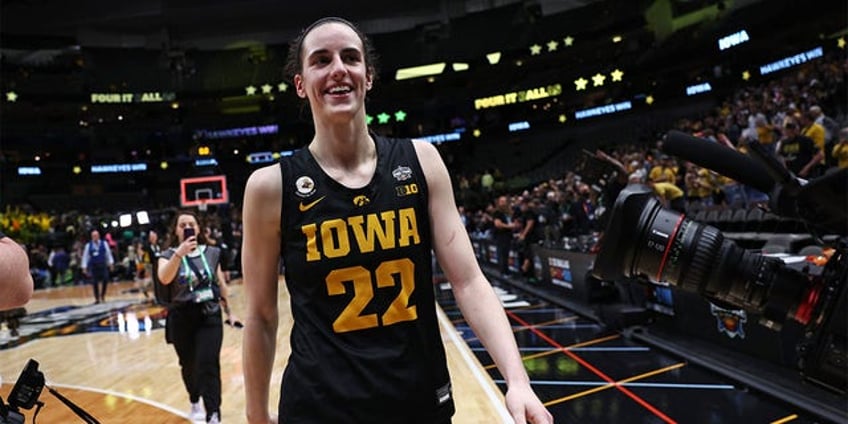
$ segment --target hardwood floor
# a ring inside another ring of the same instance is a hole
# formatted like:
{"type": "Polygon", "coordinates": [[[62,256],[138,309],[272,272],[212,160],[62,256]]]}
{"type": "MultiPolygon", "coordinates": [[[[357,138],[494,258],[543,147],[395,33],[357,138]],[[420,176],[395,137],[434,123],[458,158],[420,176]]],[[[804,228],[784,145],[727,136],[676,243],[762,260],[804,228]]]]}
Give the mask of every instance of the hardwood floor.
{"type": "MultiPolygon", "coordinates": [[[[3,379],[0,395],[5,399],[29,358],[37,360],[48,385],[92,415],[102,423],[185,423],[189,402],[181,381],[175,351],[164,340],[164,332],[160,327],[149,331],[134,332],[131,325],[126,326],[127,331],[117,332],[112,324],[123,318],[124,322],[143,321],[146,316],[156,321],[162,309],[154,305],[138,306],[143,300],[142,294],[132,291],[133,282],[110,284],[106,304],[101,306],[126,304],[131,305],[119,319],[117,309],[98,323],[100,330],[38,338],[8,349],[0,350],[0,375],[3,379]]],[[[454,424],[487,424],[504,421],[503,396],[440,310],[440,317],[457,408],[454,424]]],[[[225,423],[245,423],[241,349],[242,330],[225,326],[221,357],[222,369],[222,418],[225,423]]],[[[90,286],[74,286],[37,291],[26,308],[29,315],[55,308],[92,305],[93,295],[90,286]]],[[[280,321],[277,353],[271,384],[271,407],[276,408],[283,369],[289,354],[288,337],[292,321],[288,306],[288,295],[281,280],[280,321]]],[[[45,388],[39,399],[45,405],[39,413],[37,422],[44,423],[80,422],[76,415],[45,388]]],[[[241,282],[237,280],[232,283],[231,305],[238,317],[243,317],[243,299],[241,282]]],[[[27,422],[31,422],[35,409],[23,411],[27,422]]]]}

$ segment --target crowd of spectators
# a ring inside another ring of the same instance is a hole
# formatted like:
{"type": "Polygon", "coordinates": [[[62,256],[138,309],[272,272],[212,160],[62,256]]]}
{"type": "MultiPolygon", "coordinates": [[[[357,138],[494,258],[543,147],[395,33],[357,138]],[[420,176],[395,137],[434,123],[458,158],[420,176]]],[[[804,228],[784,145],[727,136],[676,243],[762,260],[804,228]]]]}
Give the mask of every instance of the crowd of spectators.
{"type": "MultiPolygon", "coordinates": [[[[494,184],[482,186],[485,174],[457,177],[457,197],[468,231],[476,238],[490,239],[503,230],[494,223],[498,221],[518,221],[512,228],[513,247],[521,253],[528,241],[553,247],[593,252],[613,203],[623,186],[637,183],[651,186],[664,207],[691,214],[701,210],[767,208],[768,195],[713,171],[662,153],[661,138],[651,145],[627,143],[596,147],[595,151],[574,152],[572,163],[565,175],[539,182],[518,192],[507,190],[504,177],[495,172],[494,184]],[[482,195],[484,207],[473,208],[471,204],[479,204],[482,195]]],[[[762,84],[741,87],[716,108],[699,117],[681,119],[673,128],[719,144],[746,155],[750,143],[759,143],[796,177],[809,180],[848,166],[848,129],[845,117],[847,60],[841,55],[800,67],[796,71],[762,84]]]]}
{"type": "MultiPolygon", "coordinates": [[[[166,230],[176,210],[160,210],[149,224],[122,227],[113,223],[114,219],[104,219],[102,214],[90,214],[71,212],[52,214],[52,227],[34,242],[26,246],[29,253],[31,272],[37,289],[62,286],[88,284],[88,279],[82,267],[83,250],[90,239],[91,230],[98,229],[110,250],[116,264],[109,274],[113,281],[136,281],[144,296],[149,296],[150,264],[155,258],[151,257],[148,234],[152,231],[161,236],[158,242],[163,249],[174,243],[175,235],[166,230]]],[[[209,207],[208,211],[203,216],[203,229],[208,244],[218,246],[227,252],[224,265],[229,274],[238,274],[240,260],[238,256],[241,238],[241,227],[240,216],[237,209],[209,207]]]]}
{"type": "MultiPolygon", "coordinates": [[[[469,233],[475,238],[493,238],[496,233],[506,233],[519,252],[536,243],[558,248],[593,251],[618,192],[628,184],[639,183],[651,186],[666,207],[690,214],[701,209],[750,208],[766,205],[767,194],[689,162],[662,154],[658,138],[654,144],[642,144],[626,140],[572,153],[565,175],[536,182],[519,190],[509,189],[508,178],[495,168],[471,175],[458,173],[454,182],[459,209],[469,233]]],[[[845,118],[847,61],[840,55],[800,66],[797,70],[761,84],[741,86],[714,109],[699,116],[679,120],[673,128],[745,153],[749,143],[760,143],[797,177],[811,179],[848,166],[848,130],[845,118]]],[[[116,280],[146,279],[144,264],[151,259],[145,255],[144,243],[148,229],[159,230],[163,247],[169,246],[173,235],[164,230],[170,212],[166,211],[150,225],[118,228],[91,215],[70,212],[53,214],[51,232],[28,246],[33,276],[38,288],[69,284],[84,284],[86,279],[80,269],[82,250],[91,229],[98,228],[111,249],[117,265],[111,277],[116,280]]],[[[207,213],[205,226],[210,243],[224,245],[231,253],[226,265],[230,269],[238,269],[239,221],[237,206],[207,213]]],[[[525,262],[521,268],[526,270],[531,266],[525,262]]]]}

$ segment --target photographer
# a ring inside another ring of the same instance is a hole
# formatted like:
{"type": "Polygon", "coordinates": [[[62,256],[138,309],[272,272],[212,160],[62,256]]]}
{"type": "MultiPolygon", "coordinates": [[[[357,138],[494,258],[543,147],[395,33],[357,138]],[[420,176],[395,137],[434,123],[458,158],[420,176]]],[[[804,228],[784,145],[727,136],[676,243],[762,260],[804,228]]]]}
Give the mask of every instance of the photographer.
{"type": "Polygon", "coordinates": [[[197,216],[192,211],[180,211],[175,218],[174,232],[179,245],[162,252],[158,260],[158,277],[163,285],[178,284],[173,303],[169,306],[166,329],[166,340],[173,345],[178,356],[183,380],[191,403],[190,415],[192,419],[204,419],[210,423],[219,423],[221,398],[220,355],[223,337],[222,309],[227,315],[227,323],[238,323],[230,312],[227,302],[228,288],[220,263],[222,250],[213,246],[207,246],[197,216]],[[202,396],[206,412],[204,417],[199,401],[202,396]]]}
{"type": "Polygon", "coordinates": [[[33,280],[29,270],[29,262],[26,251],[16,242],[1,232],[0,233],[0,310],[4,310],[22,306],[28,302],[33,292],[33,280]]]}

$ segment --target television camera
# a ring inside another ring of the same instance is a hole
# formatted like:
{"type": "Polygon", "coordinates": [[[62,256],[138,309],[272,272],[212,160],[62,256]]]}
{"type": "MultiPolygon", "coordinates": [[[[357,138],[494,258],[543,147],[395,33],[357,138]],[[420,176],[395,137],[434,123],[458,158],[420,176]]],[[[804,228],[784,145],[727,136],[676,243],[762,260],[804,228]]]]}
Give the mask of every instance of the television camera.
{"type": "Polygon", "coordinates": [[[798,369],[805,379],[844,397],[848,386],[848,246],[848,168],[806,182],[792,175],[758,146],[749,146],[754,159],[715,143],[671,130],[664,139],[663,150],[769,194],[769,209],[777,215],[794,218],[805,222],[811,234],[826,247],[826,262],[814,273],[809,266],[791,266],[779,258],[740,248],[714,227],[690,220],[686,215],[664,208],[647,185],[631,185],[622,190],[615,202],[592,272],[593,276],[603,281],[635,280],[670,286],[682,291],[695,293],[722,308],[743,310],[760,316],[760,324],[778,332],[789,319],[805,327],[797,346],[799,354],[798,369]]]}
{"type": "Polygon", "coordinates": [[[29,410],[37,406],[32,420],[34,424],[39,411],[45,405],[38,398],[45,387],[52,394],[61,401],[87,424],[99,424],[99,421],[51,387],[45,385],[45,379],[43,373],[38,370],[39,365],[37,361],[30,359],[25,366],[18,378],[9,395],[8,404],[4,403],[0,397],[0,424],[24,424],[25,420],[20,409],[29,410]]]}

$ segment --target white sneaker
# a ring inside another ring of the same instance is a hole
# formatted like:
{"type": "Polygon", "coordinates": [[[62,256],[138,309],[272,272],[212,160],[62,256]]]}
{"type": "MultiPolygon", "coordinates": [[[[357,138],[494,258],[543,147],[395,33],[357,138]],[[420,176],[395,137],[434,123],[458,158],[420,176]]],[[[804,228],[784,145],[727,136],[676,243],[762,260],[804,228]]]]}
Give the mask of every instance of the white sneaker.
{"type": "Polygon", "coordinates": [[[216,412],[212,414],[208,422],[208,424],[220,424],[221,422],[219,416],[220,415],[216,412]]]}
{"type": "Polygon", "coordinates": [[[189,419],[193,421],[204,421],[206,416],[205,411],[200,401],[192,403],[191,404],[189,415],[189,419]]]}

